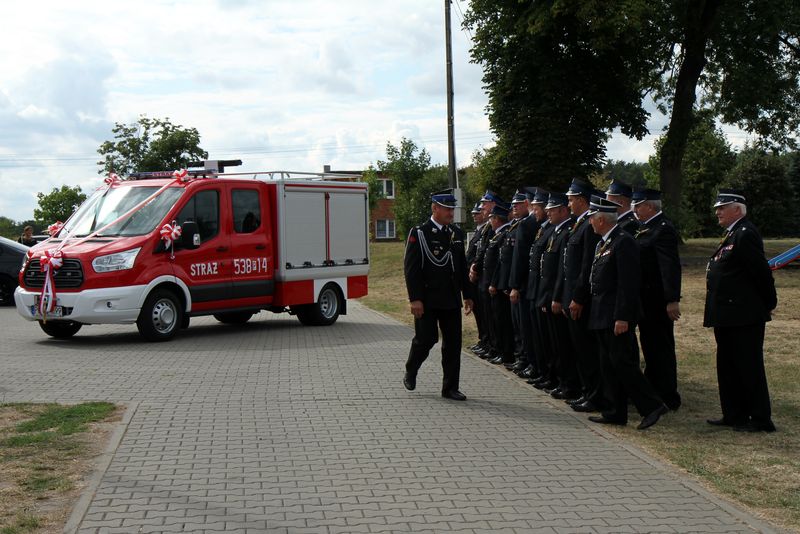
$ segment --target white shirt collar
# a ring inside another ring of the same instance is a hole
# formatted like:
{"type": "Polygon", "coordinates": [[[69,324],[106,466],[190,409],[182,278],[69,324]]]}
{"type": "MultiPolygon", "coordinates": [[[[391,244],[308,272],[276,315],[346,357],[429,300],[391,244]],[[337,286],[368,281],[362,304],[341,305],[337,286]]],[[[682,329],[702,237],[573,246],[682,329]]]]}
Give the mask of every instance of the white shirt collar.
{"type": "Polygon", "coordinates": [[[443,228],[443,225],[439,224],[437,221],[436,222],[432,216],[430,219],[439,231],[440,230],[443,228]]]}
{"type": "Polygon", "coordinates": [[[605,242],[607,241],[611,233],[616,229],[618,225],[616,224],[612,227],[613,228],[601,237],[602,241],[605,242]]]}
{"type": "Polygon", "coordinates": [[[731,224],[727,229],[728,232],[731,232],[733,228],[740,220],[744,218],[744,216],[742,216],[731,224]]]}
{"type": "Polygon", "coordinates": [[[648,223],[656,217],[662,214],[662,211],[659,211],[651,217],[646,220],[647,221],[642,221],[642,224],[646,224],[648,223]]]}
{"type": "Polygon", "coordinates": [[[562,226],[570,220],[570,219],[568,216],[567,218],[556,226],[554,231],[558,231],[562,226]]]}
{"type": "Polygon", "coordinates": [[[631,211],[630,209],[625,212],[619,215],[618,218],[619,219],[621,219],[627,216],[627,215],[632,213],[632,209],[631,211]]]}

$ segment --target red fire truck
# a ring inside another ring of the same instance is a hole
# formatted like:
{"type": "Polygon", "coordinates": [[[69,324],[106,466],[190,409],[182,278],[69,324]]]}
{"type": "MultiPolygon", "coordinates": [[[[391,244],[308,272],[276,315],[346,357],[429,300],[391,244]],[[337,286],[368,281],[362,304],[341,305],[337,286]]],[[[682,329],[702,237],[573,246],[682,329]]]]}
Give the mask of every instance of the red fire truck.
{"type": "Polygon", "coordinates": [[[306,173],[267,172],[250,174],[217,172],[207,169],[177,173],[137,173],[123,180],[114,177],[87,199],[52,238],[30,249],[19,275],[20,286],[14,293],[17,312],[28,321],[38,321],[45,333],[56,338],[70,338],[86,324],[136,324],[141,335],[149,341],[169,340],[195,316],[212,315],[222,323],[244,323],[261,310],[293,313],[305,325],[330,325],[347,312],[347,299],[366,295],[369,265],[367,184],[326,179],[331,177],[306,173]]]}

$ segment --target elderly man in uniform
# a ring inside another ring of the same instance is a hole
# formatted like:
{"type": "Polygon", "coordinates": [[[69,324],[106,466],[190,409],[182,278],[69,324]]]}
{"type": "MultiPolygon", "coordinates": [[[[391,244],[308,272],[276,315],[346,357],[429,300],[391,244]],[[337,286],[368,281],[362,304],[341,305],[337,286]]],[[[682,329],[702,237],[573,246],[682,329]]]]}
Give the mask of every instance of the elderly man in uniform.
{"type": "Polygon", "coordinates": [[[501,288],[502,269],[501,260],[501,250],[509,232],[511,223],[508,219],[510,212],[510,205],[502,204],[496,204],[492,210],[490,221],[494,230],[494,235],[490,240],[484,255],[479,286],[486,288],[491,298],[491,319],[493,324],[495,357],[489,361],[494,364],[509,363],[514,361],[514,336],[512,323],[510,302],[508,296],[501,288]]]}
{"type": "Polygon", "coordinates": [[[502,203],[502,199],[490,190],[486,190],[479,202],[481,211],[481,215],[484,222],[480,230],[474,257],[468,266],[470,281],[476,289],[475,300],[478,304],[475,310],[481,315],[479,320],[483,327],[483,332],[477,345],[470,348],[477,355],[483,359],[493,359],[497,354],[493,351],[494,341],[494,335],[491,314],[491,298],[488,292],[488,287],[481,290],[478,283],[479,281],[476,271],[473,267],[482,265],[486,248],[495,233],[490,222],[491,211],[497,203],[502,203]]]}
{"type": "Polygon", "coordinates": [[[736,430],[755,432],[774,432],[775,427],[771,419],[771,407],[763,356],[765,326],[777,304],[777,298],[773,277],[765,256],[762,239],[756,226],[746,218],[746,199],[741,191],[733,189],[720,189],[714,207],[720,226],[726,229],[726,234],[708,264],[704,326],[713,328],[717,347],[716,360],[722,418],[708,420],[708,424],[732,427],[736,430]]]}
{"type": "Polygon", "coordinates": [[[636,189],[633,194],[632,203],[634,212],[641,225],[634,235],[640,251],[642,279],[641,296],[643,315],[639,322],[640,341],[645,363],[645,377],[649,380],[670,410],[677,410],[682,403],[677,388],[677,366],[674,335],[674,322],[680,318],[681,268],[678,250],[679,239],[676,229],[661,211],[661,192],[653,189],[636,189]]]}
{"type": "Polygon", "coordinates": [[[501,289],[508,295],[512,314],[512,322],[515,342],[514,349],[515,361],[505,366],[516,373],[523,371],[531,362],[530,350],[530,320],[526,310],[523,314],[522,303],[524,299],[524,289],[520,278],[527,275],[527,254],[535,231],[532,226],[527,195],[523,189],[518,189],[512,197],[511,210],[513,220],[501,249],[501,289]],[[526,251],[524,257],[519,252],[523,247],[526,251]],[[523,293],[520,299],[520,289],[523,293]]]}
{"type": "Polygon", "coordinates": [[[456,200],[450,189],[434,193],[431,197],[431,218],[423,224],[412,229],[409,234],[406,246],[404,261],[405,278],[410,304],[410,310],[414,318],[415,335],[412,341],[403,382],[407,390],[415,390],[418,371],[438,339],[438,328],[442,333],[442,360],[443,374],[442,397],[460,401],[466,400],[466,396],[459,391],[460,361],[462,334],[461,311],[463,293],[465,313],[469,314],[472,308],[472,297],[465,257],[463,231],[452,225],[456,200]]]}
{"type": "Polygon", "coordinates": [[[632,197],[633,191],[631,186],[619,180],[613,179],[605,193],[608,200],[619,205],[618,212],[618,225],[633,236],[639,228],[639,223],[632,209],[632,197]]]}
{"type": "Polygon", "coordinates": [[[632,327],[639,312],[640,261],[638,248],[633,237],[617,225],[617,216],[618,205],[603,198],[595,196],[591,198],[590,221],[594,232],[601,237],[594,251],[590,276],[591,305],[588,327],[595,331],[601,359],[605,394],[611,405],[610,409],[604,410],[600,416],[590,416],[589,420],[597,423],[623,425],[627,424],[628,414],[628,398],[632,400],[643,419],[637,428],[643,430],[657,423],[661,416],[670,411],[641,372],[637,355],[633,348],[632,340],[633,332],[632,327]]]}

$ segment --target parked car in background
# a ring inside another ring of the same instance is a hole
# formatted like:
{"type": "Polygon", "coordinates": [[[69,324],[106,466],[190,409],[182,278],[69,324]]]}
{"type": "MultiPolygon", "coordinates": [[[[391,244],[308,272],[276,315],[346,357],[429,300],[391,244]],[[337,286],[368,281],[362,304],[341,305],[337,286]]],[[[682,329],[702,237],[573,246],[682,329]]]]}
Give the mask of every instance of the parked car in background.
{"type": "Polygon", "coordinates": [[[14,304],[14,299],[13,295],[15,290],[18,285],[18,277],[23,261],[28,249],[26,246],[6,238],[0,236],[0,306],[5,306],[14,304]]]}

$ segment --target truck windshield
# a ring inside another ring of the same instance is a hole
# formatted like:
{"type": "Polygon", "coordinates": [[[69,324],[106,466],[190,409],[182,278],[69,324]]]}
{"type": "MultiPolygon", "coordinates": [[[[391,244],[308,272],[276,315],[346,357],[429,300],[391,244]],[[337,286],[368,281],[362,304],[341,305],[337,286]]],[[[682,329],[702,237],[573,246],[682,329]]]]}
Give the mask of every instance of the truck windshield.
{"type": "MultiPolygon", "coordinates": [[[[111,223],[161,188],[160,187],[116,187],[109,190],[98,191],[83,203],[72,218],[66,223],[65,228],[71,236],[78,237],[86,236],[111,223]]],[[[143,235],[151,232],[162,219],[184,191],[181,187],[170,187],[137,211],[113,224],[101,232],[98,236],[130,236],[143,235]]]]}

